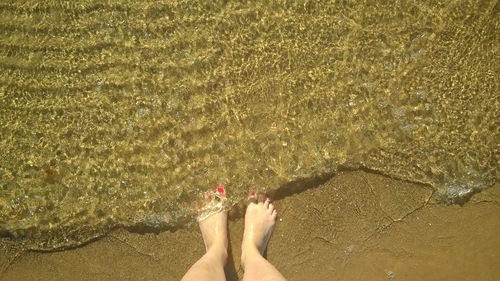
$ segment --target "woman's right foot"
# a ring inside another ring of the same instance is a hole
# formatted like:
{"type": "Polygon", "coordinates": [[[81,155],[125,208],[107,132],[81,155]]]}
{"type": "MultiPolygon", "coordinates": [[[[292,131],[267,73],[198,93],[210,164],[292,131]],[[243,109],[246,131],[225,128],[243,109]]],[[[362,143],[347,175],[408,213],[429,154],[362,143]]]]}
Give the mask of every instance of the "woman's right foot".
{"type": "Polygon", "coordinates": [[[277,214],[277,212],[270,200],[265,195],[261,194],[257,195],[254,193],[249,196],[249,202],[245,216],[245,226],[242,244],[242,255],[241,260],[243,265],[246,260],[256,255],[263,255],[268,243],[275,225],[277,214]]]}

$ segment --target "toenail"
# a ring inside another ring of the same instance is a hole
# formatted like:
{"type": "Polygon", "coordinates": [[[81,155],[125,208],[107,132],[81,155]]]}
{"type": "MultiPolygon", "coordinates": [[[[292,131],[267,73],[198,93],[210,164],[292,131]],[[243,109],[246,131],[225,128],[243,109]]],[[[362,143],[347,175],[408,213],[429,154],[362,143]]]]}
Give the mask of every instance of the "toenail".
{"type": "Polygon", "coordinates": [[[221,184],[219,184],[217,188],[217,192],[220,194],[224,194],[225,192],[224,186],[221,184]]]}

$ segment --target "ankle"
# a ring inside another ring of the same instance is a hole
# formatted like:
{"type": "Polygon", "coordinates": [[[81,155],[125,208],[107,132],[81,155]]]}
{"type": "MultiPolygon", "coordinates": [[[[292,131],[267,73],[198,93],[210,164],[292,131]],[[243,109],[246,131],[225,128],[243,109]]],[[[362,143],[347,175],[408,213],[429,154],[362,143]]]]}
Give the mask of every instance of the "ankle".
{"type": "Polygon", "coordinates": [[[245,268],[245,264],[247,264],[253,259],[258,258],[262,258],[262,255],[258,248],[254,245],[244,245],[248,243],[246,243],[243,245],[242,246],[241,263],[243,267],[244,268],[245,268]]]}
{"type": "Polygon", "coordinates": [[[220,243],[214,243],[214,244],[210,246],[207,250],[207,254],[213,255],[214,256],[219,260],[223,262],[223,264],[226,264],[228,257],[228,253],[227,248],[224,244],[220,243]]]}

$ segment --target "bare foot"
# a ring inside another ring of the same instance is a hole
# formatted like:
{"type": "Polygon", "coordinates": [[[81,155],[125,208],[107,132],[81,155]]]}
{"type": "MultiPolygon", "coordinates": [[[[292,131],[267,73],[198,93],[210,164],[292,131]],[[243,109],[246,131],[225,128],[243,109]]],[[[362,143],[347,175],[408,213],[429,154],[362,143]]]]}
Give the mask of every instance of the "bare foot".
{"type": "Polygon", "coordinates": [[[256,254],[262,256],[266,248],[275,224],[277,213],[273,205],[267,197],[263,194],[256,195],[252,194],[249,198],[250,203],[247,208],[245,216],[245,227],[242,245],[242,255],[241,260],[243,265],[246,259],[256,254]]]}
{"type": "Polygon", "coordinates": [[[201,209],[198,217],[198,221],[205,245],[207,253],[210,251],[217,255],[225,261],[227,260],[228,237],[227,232],[227,210],[222,207],[218,209],[215,207],[221,198],[225,198],[225,194],[223,193],[216,196],[213,194],[207,194],[205,197],[205,206],[201,209]]]}

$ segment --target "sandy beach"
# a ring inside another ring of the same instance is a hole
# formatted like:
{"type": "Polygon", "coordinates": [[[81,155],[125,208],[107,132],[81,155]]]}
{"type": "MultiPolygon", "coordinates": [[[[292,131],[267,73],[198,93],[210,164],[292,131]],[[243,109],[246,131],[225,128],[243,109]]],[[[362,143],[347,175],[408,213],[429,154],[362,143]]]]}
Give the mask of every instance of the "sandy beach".
{"type": "Polygon", "coordinates": [[[0,4],[0,281],[25,280],[178,280],[205,251],[200,232],[194,218],[205,192],[224,184],[233,207],[229,213],[230,259],[226,268],[227,280],[241,280],[243,275],[240,260],[246,196],[250,191],[267,191],[279,211],[277,224],[266,257],[290,280],[500,280],[500,221],[499,148],[500,68],[498,63],[500,24],[500,1],[487,0],[477,1],[266,1],[10,0],[0,4]]]}
{"type": "MultiPolygon", "coordinates": [[[[432,189],[422,185],[405,182],[366,172],[357,171],[342,173],[317,186],[301,186],[271,193],[279,212],[279,220],[268,249],[267,258],[290,280],[496,280],[500,274],[498,263],[500,259],[500,192],[498,184],[493,187],[475,195],[464,206],[439,204],[432,200],[432,189]]],[[[191,227],[156,233],[135,233],[119,229],[102,238],[75,249],[48,253],[36,252],[25,252],[14,258],[9,248],[9,241],[3,240],[3,253],[0,261],[3,269],[0,281],[27,280],[180,280],[185,272],[204,252],[202,240],[197,225],[191,227]]],[[[226,270],[227,280],[239,280],[243,273],[240,267],[240,241],[243,229],[242,206],[236,206],[229,216],[231,255],[226,270]]]]}

